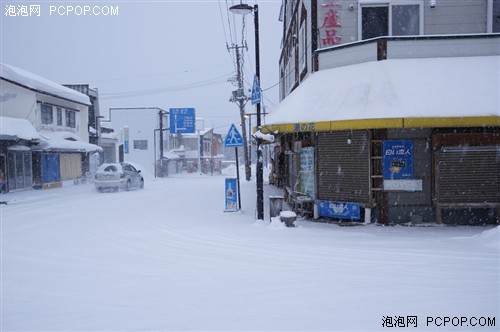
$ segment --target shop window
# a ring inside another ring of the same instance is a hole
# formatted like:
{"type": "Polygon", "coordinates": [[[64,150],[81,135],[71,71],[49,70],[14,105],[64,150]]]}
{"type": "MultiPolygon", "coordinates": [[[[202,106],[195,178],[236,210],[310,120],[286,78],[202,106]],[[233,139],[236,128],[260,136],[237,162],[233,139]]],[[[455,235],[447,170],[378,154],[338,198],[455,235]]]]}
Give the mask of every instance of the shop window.
{"type": "Polygon", "coordinates": [[[53,123],[53,109],[52,105],[45,104],[41,104],[41,121],[42,125],[52,125],[53,123]]]}
{"type": "Polygon", "coordinates": [[[9,190],[16,190],[30,188],[32,187],[32,163],[31,152],[25,151],[8,151],[9,167],[9,190]]]}

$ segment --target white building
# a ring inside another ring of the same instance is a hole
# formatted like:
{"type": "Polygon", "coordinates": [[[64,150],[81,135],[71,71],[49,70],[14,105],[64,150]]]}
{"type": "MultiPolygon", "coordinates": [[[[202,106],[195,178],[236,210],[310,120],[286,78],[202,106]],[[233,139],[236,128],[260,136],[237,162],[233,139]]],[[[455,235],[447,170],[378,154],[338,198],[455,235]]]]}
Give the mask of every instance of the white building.
{"type": "Polygon", "coordinates": [[[26,189],[34,187],[47,188],[60,186],[66,181],[77,181],[85,177],[86,173],[89,169],[89,154],[101,150],[98,146],[87,143],[89,139],[88,126],[88,108],[90,104],[89,97],[78,92],[16,67],[0,64],[0,170],[3,176],[4,190],[8,191],[26,189]]]}

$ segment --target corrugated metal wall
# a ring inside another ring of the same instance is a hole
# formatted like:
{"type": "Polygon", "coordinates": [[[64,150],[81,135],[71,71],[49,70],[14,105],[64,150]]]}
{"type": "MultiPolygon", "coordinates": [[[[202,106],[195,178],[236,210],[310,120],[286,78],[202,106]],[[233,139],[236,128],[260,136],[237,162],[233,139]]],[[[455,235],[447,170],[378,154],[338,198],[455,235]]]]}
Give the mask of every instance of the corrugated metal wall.
{"type": "Polygon", "coordinates": [[[342,202],[355,202],[368,204],[370,201],[370,171],[369,140],[368,131],[363,130],[359,131],[342,131],[323,133],[318,133],[317,140],[317,185],[318,199],[342,202]]]}
{"type": "Polygon", "coordinates": [[[476,203],[480,204],[487,203],[500,203],[500,151],[498,147],[459,147],[447,148],[445,147],[436,152],[436,158],[437,169],[436,182],[436,189],[438,197],[438,203],[445,204],[476,203]]]}

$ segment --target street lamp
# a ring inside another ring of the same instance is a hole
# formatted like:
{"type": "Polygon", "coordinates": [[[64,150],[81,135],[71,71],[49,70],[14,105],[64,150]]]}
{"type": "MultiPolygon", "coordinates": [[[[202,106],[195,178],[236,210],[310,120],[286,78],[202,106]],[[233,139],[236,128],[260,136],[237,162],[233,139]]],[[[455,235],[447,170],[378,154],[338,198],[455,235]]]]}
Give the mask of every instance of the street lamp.
{"type": "MultiPolygon", "coordinates": [[[[229,8],[229,10],[235,14],[243,15],[250,14],[253,10],[254,16],[255,40],[255,50],[256,72],[257,81],[260,86],[260,66],[259,43],[259,31],[258,10],[258,6],[256,3],[253,7],[247,4],[244,4],[240,2],[240,3],[229,8]]],[[[264,220],[263,182],[263,165],[261,145],[261,139],[257,138],[256,137],[257,159],[256,179],[257,185],[257,220],[264,220]]],[[[261,118],[260,101],[256,102],[257,124],[257,130],[261,130],[261,118]]]]}

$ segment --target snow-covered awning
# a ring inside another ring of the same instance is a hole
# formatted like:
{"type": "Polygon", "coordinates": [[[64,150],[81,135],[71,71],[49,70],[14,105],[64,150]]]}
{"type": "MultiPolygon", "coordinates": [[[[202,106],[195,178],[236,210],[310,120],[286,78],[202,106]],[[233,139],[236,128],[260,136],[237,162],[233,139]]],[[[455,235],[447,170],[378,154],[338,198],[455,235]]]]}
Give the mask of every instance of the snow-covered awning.
{"type": "Polygon", "coordinates": [[[325,131],[349,129],[390,128],[447,127],[500,126],[500,56],[482,56],[480,57],[464,57],[409,59],[394,59],[370,62],[323,70],[313,73],[266,117],[263,132],[325,131]]]}
{"type": "Polygon", "coordinates": [[[40,134],[43,139],[39,147],[40,150],[47,151],[70,152],[82,152],[80,153],[102,151],[102,148],[96,145],[88,143],[84,141],[79,137],[73,133],[65,131],[41,131],[40,134]]]}
{"type": "Polygon", "coordinates": [[[180,159],[180,156],[167,150],[164,150],[163,154],[163,158],[166,159],[172,160],[176,159],[180,159]]]}
{"type": "Polygon", "coordinates": [[[41,137],[33,126],[28,120],[24,119],[8,117],[4,117],[0,116],[0,141],[10,141],[17,142],[22,140],[27,141],[33,143],[38,143],[41,139],[41,137]]]}
{"type": "Polygon", "coordinates": [[[47,79],[19,68],[13,66],[0,63],[0,78],[2,78],[13,83],[17,84],[38,92],[56,96],[65,99],[70,100],[85,105],[91,105],[89,97],[75,90],[65,87],[60,84],[51,81],[47,79]]]}

